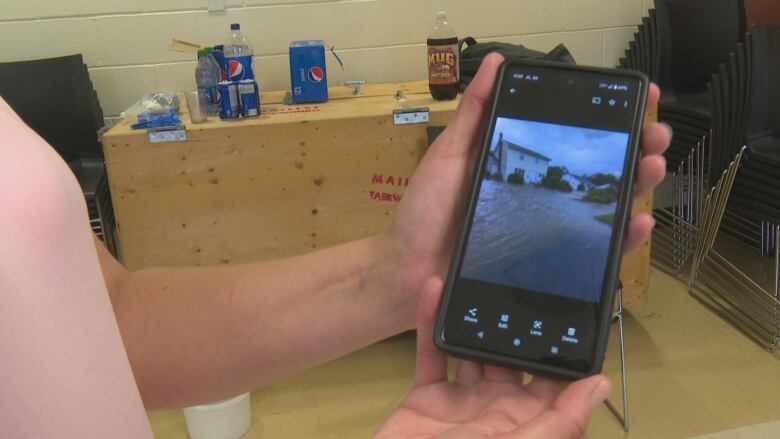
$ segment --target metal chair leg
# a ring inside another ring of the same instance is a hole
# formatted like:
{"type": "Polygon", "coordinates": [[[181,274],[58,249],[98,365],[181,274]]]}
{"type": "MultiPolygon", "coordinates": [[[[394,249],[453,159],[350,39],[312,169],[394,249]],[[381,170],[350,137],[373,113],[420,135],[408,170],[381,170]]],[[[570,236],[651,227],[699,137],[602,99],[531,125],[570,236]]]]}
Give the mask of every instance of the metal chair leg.
{"type": "Polygon", "coordinates": [[[604,402],[607,407],[621,424],[625,432],[629,432],[629,416],[628,393],[627,375],[626,366],[624,344],[623,305],[623,289],[621,285],[617,292],[618,302],[618,309],[613,314],[613,322],[618,324],[619,337],[621,378],[623,408],[622,413],[616,408],[612,402],[608,399],[604,402]]]}

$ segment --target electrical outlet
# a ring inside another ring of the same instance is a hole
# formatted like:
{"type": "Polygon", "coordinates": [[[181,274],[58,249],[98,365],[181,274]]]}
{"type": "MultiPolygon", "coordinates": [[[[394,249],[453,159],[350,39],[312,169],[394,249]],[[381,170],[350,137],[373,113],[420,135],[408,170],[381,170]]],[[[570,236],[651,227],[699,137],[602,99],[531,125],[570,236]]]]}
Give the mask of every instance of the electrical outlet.
{"type": "Polygon", "coordinates": [[[224,11],[225,9],[225,0],[207,0],[207,3],[208,11],[224,11]]]}

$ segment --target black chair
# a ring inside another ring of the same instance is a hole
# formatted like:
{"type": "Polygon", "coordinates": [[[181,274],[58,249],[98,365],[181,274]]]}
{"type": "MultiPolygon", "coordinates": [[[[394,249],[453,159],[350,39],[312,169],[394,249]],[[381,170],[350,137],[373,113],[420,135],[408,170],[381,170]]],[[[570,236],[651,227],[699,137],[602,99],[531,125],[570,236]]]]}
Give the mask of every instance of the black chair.
{"type": "Polygon", "coordinates": [[[713,110],[714,114],[712,131],[713,139],[713,162],[711,169],[715,175],[723,170],[744,145],[748,145],[752,155],[768,154],[772,151],[780,149],[780,108],[780,88],[778,84],[780,76],[780,25],[755,25],[748,36],[744,45],[738,45],[736,52],[729,57],[728,65],[722,64],[719,68],[719,73],[713,77],[713,110]]]}
{"type": "Polygon", "coordinates": [[[773,25],[755,25],[752,29],[753,42],[752,49],[753,54],[752,65],[753,79],[749,125],[746,130],[747,143],[750,147],[765,151],[775,148],[780,148],[780,24],[773,25]]]}
{"type": "Polygon", "coordinates": [[[103,155],[98,133],[104,126],[103,114],[95,91],[90,80],[87,68],[81,54],[23,62],[0,63],[0,94],[25,122],[51,145],[69,165],[79,181],[85,196],[93,229],[102,236],[96,200],[99,184],[106,177],[103,155]]]}
{"type": "Polygon", "coordinates": [[[733,52],[736,44],[741,41],[746,33],[744,4],[742,0],[656,0],[656,5],[663,4],[667,7],[656,12],[666,11],[663,17],[659,17],[659,38],[671,38],[671,52],[662,58],[662,62],[668,62],[670,67],[669,83],[662,84],[664,88],[675,93],[704,93],[711,74],[719,64],[727,61],[729,53],[733,52]]]}
{"type": "MultiPolygon", "coordinates": [[[[755,220],[780,224],[780,155],[780,90],[780,24],[776,25],[755,25],[752,29],[752,89],[749,94],[749,113],[745,117],[744,137],[736,139],[737,144],[747,144],[746,157],[743,167],[736,180],[732,199],[736,209],[746,216],[755,220]]],[[[735,148],[731,145],[726,145],[724,155],[729,153],[735,148]]]]}
{"type": "Polygon", "coordinates": [[[676,135],[666,155],[669,173],[679,168],[680,160],[688,156],[692,148],[711,129],[711,113],[712,105],[707,87],[711,74],[716,72],[719,64],[727,62],[737,43],[742,40],[745,29],[745,9],[743,0],[656,0],[656,8],[648,12],[629,46],[625,59],[621,59],[620,67],[643,71],[662,88],[662,96],[659,108],[659,120],[668,123],[675,131],[676,135]]]}
{"type": "MultiPolygon", "coordinates": [[[[670,184],[669,205],[657,206],[653,213],[658,225],[655,231],[651,260],[656,267],[674,276],[685,279],[689,276],[689,268],[699,237],[705,189],[720,179],[725,168],[734,157],[734,153],[722,154],[722,145],[730,144],[740,130],[743,119],[736,107],[744,108],[746,99],[743,91],[747,86],[747,46],[739,44],[744,41],[745,17],[743,0],[655,0],[655,9],[650,11],[639,30],[651,33],[649,46],[651,65],[645,65],[643,71],[656,81],[663,91],[659,107],[659,120],[668,124],[674,129],[674,138],[665,155],[670,184]],[[719,69],[722,63],[726,71],[719,69]]],[[[620,62],[627,67],[630,62],[620,62]]]]}

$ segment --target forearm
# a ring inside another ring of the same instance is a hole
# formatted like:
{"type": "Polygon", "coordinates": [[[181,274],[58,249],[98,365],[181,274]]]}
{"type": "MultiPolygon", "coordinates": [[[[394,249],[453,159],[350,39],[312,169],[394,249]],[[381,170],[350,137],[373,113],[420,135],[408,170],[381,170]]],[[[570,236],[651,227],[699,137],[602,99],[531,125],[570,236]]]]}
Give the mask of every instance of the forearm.
{"type": "Polygon", "coordinates": [[[264,385],[309,366],[329,360],[394,334],[413,325],[414,302],[400,290],[400,280],[384,237],[378,236],[292,258],[238,266],[149,269],[123,275],[117,284],[113,302],[120,328],[138,384],[147,407],[171,407],[214,400],[264,385]]]}

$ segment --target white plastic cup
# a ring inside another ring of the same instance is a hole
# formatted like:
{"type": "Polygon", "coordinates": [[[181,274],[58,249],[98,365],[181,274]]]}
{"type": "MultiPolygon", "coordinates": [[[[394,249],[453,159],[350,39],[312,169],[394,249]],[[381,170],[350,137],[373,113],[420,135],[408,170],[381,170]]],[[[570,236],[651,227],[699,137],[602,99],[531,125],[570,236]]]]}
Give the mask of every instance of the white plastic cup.
{"type": "Polygon", "coordinates": [[[208,107],[207,99],[206,95],[197,91],[193,91],[189,92],[186,92],[187,105],[189,112],[190,120],[194,123],[201,123],[207,121],[208,107]]]}
{"type": "Polygon", "coordinates": [[[245,393],[232,398],[209,404],[184,408],[183,410],[189,434],[192,439],[237,439],[249,430],[251,423],[250,393],[245,393]]]}

